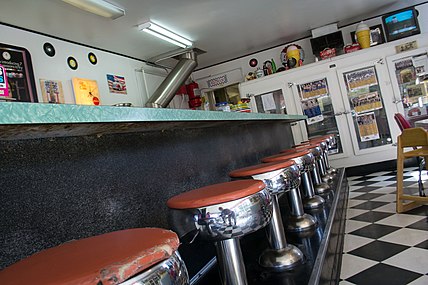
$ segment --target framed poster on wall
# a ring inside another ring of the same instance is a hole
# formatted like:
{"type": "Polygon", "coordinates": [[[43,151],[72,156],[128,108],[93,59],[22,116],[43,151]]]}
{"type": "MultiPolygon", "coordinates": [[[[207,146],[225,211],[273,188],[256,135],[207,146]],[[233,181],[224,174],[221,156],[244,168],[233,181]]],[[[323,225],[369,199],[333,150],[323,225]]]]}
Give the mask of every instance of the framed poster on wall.
{"type": "Polygon", "coordinates": [[[0,43],[0,64],[5,68],[8,85],[8,95],[4,97],[0,97],[0,100],[14,101],[19,102],[38,102],[37,94],[32,65],[31,56],[28,50],[24,48],[0,43]]]}

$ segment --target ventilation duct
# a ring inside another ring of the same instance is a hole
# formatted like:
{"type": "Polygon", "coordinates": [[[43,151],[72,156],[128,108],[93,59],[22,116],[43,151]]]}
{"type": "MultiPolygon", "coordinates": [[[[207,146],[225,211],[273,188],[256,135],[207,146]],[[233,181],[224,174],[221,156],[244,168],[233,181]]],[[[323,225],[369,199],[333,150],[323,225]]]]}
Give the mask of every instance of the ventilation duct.
{"type": "Polygon", "coordinates": [[[181,55],[179,61],[149,99],[145,105],[150,108],[166,108],[172,100],[180,86],[185,82],[192,72],[197,66],[197,56],[195,50],[191,50],[181,55]]]}

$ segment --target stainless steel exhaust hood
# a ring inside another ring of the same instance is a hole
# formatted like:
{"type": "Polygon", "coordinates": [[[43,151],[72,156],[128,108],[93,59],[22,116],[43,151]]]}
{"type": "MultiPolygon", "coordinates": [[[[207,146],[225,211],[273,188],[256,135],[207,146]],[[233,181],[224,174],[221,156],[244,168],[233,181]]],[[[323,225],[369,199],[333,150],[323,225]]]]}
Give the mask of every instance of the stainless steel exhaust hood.
{"type": "MultiPolygon", "coordinates": [[[[177,91],[180,87],[186,80],[197,66],[197,51],[191,49],[180,55],[179,61],[149,99],[145,105],[146,107],[153,108],[166,108],[171,101],[174,97],[177,91]]],[[[163,57],[158,60],[164,59],[163,57]]]]}

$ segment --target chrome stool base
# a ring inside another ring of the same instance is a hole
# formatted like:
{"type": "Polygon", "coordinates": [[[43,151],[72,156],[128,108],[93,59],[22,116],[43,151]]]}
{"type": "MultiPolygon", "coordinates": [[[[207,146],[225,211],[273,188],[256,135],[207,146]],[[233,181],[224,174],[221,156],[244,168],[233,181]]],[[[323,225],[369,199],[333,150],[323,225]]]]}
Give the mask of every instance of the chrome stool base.
{"type": "Polygon", "coordinates": [[[305,198],[303,201],[303,206],[305,210],[307,210],[319,208],[324,206],[325,200],[321,197],[317,195],[313,195],[315,196],[309,198],[305,198]]]}
{"type": "Polygon", "coordinates": [[[289,232],[294,232],[311,231],[315,229],[317,225],[317,220],[316,222],[315,218],[310,215],[305,213],[306,214],[304,214],[300,216],[288,216],[287,218],[287,222],[286,231],[289,232]]]}
{"type": "Polygon", "coordinates": [[[330,167],[331,168],[327,169],[327,173],[334,175],[336,175],[338,171],[337,170],[337,169],[330,167]]]}
{"type": "Polygon", "coordinates": [[[325,194],[331,190],[331,187],[327,184],[329,183],[322,182],[322,183],[315,185],[314,188],[316,194],[321,195],[325,194]]]}
{"type": "Polygon", "coordinates": [[[325,173],[327,174],[324,174],[321,178],[324,183],[330,183],[328,184],[332,183],[333,180],[335,176],[331,174],[325,173]]]}
{"type": "Polygon", "coordinates": [[[278,250],[274,249],[266,249],[261,255],[259,259],[259,263],[262,267],[269,268],[273,270],[279,270],[290,269],[302,264],[304,260],[304,256],[302,252],[294,245],[288,244],[286,247],[278,250]]]}

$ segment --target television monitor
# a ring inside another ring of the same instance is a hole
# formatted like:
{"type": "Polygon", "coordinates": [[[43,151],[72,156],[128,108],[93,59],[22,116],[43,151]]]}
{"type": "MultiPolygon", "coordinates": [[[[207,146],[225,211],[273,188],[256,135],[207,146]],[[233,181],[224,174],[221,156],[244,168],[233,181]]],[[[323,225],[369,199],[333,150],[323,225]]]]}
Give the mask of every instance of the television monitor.
{"type": "Polygon", "coordinates": [[[418,14],[416,10],[412,7],[385,14],[382,18],[382,21],[384,28],[387,41],[391,41],[399,39],[420,33],[420,29],[419,24],[417,18],[418,14]]]}

